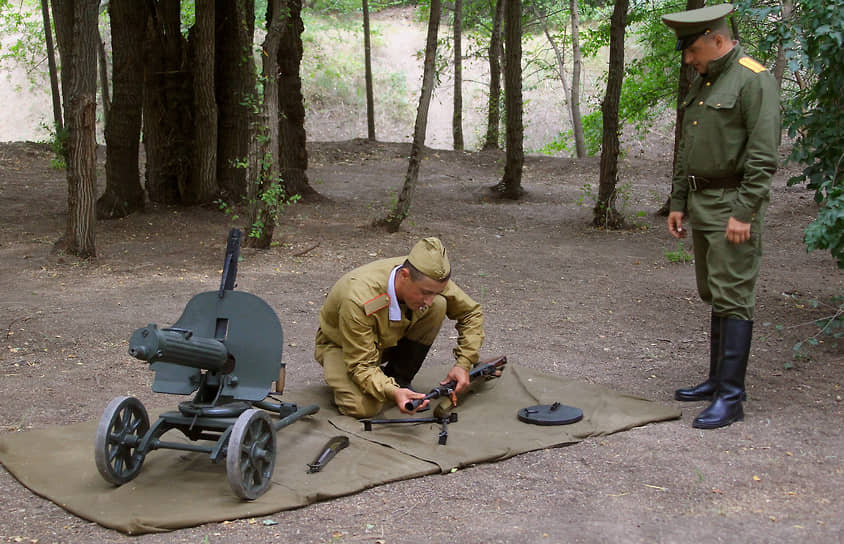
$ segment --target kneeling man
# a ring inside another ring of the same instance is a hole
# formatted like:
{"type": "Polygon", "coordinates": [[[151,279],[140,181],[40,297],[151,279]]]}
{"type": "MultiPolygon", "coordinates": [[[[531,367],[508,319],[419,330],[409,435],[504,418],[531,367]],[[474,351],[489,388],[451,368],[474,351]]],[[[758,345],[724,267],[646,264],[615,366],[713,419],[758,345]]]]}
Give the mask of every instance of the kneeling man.
{"type": "Polygon", "coordinates": [[[329,292],[319,315],[319,328],[316,335],[315,358],[323,366],[325,380],[332,389],[335,403],[342,414],[358,418],[371,417],[380,412],[385,404],[394,403],[406,414],[405,403],[425,396],[410,389],[411,381],[419,370],[446,317],[456,322],[457,344],[453,351],[455,363],[442,383],[455,379],[458,395],[469,386],[468,371],[479,361],[479,352],[484,336],[481,306],[450,280],[451,270],[446,251],[439,239],[430,237],[419,241],[407,256],[379,260],[352,270],[341,277],[329,292]]]}

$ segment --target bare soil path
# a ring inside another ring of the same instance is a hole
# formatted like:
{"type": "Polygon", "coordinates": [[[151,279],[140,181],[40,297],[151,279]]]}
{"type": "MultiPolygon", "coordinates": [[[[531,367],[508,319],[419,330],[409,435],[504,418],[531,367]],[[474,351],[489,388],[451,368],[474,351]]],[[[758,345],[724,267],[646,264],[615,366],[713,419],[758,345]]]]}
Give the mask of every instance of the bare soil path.
{"type": "MultiPolygon", "coordinates": [[[[792,344],[814,333],[810,323],[828,312],[811,304],[841,294],[842,276],[826,253],[805,253],[801,232],[816,211],[809,192],[786,186],[787,171],[776,177],[767,229],[744,421],[718,431],[697,431],[689,423],[704,404],[683,405],[682,419],[447,474],[386,485],[348,497],[258,519],[210,524],[166,534],[128,537],[80,519],[37,496],[0,469],[0,542],[304,542],[802,542],[837,543],[844,540],[842,401],[844,362],[841,346],[825,342],[812,351],[812,360],[792,361],[792,344]]],[[[504,354],[529,367],[673,404],[672,390],[700,379],[708,359],[708,309],[697,299],[692,266],[669,262],[664,253],[678,248],[654,214],[668,188],[669,161],[626,159],[620,173],[630,195],[625,208],[639,226],[628,231],[606,232],[589,228],[589,206],[578,206],[584,183],[597,183],[598,161],[527,157],[524,183],[529,195],[521,202],[497,203],[486,200],[486,188],[500,179],[501,154],[427,151],[412,213],[399,233],[391,235],[367,227],[400,189],[409,145],[348,142],[311,144],[310,181],[330,202],[292,206],[277,234],[280,245],[265,253],[244,249],[238,287],[266,299],[283,320],[289,389],[321,382],[320,368],[312,359],[312,344],[321,300],[339,274],[377,257],[404,254],[420,236],[439,235],[449,248],[457,282],[484,305],[487,332],[486,355],[504,354]]],[[[1,144],[0,159],[0,434],[97,419],[111,397],[135,394],[149,407],[171,407],[179,399],[150,392],[152,372],[125,353],[130,332],[148,322],[173,323],[193,293],[216,288],[230,218],[215,210],[154,207],[123,220],[98,223],[98,259],[87,264],[51,251],[65,225],[65,175],[49,168],[49,151],[35,144],[1,144]]],[[[430,358],[441,362],[449,359],[451,329],[444,329],[430,358]]]]}

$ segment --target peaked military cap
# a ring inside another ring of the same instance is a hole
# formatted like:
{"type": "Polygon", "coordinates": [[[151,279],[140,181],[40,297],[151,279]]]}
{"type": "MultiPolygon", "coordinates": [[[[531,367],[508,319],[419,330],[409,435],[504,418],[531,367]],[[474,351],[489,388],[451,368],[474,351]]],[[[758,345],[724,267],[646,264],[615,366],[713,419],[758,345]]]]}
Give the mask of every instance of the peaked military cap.
{"type": "Polygon", "coordinates": [[[434,237],[429,237],[421,240],[414,245],[408,257],[408,261],[418,270],[427,276],[437,281],[444,281],[450,276],[450,266],[446,251],[443,245],[439,239],[434,237]]]}
{"type": "Polygon", "coordinates": [[[701,36],[709,33],[716,24],[735,10],[732,3],[727,3],[718,5],[668,14],[662,16],[662,21],[676,32],[677,40],[675,50],[682,51],[688,47],[701,36]]]}

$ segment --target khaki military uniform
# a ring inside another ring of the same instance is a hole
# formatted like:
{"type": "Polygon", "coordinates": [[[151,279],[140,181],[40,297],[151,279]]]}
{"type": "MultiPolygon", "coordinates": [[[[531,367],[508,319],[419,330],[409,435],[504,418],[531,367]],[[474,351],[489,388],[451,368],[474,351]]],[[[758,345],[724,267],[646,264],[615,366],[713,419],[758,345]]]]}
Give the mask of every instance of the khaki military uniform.
{"type": "Polygon", "coordinates": [[[769,198],[771,179],[777,167],[777,153],[780,131],[779,98],[775,80],[763,66],[745,55],[740,45],[736,45],[729,53],[709,63],[707,75],[696,77],[681,107],[685,110],[669,210],[687,212],[692,227],[698,290],[701,298],[711,305],[715,314],[749,320],[753,319],[755,285],[761,256],[763,221],[769,198]],[[731,244],[725,238],[724,234],[729,217],[751,224],[751,240],[745,243],[731,244]],[[706,188],[708,180],[719,180],[740,177],[739,186],[731,188],[706,188]]]}
{"type": "Polygon", "coordinates": [[[353,270],[341,277],[329,292],[319,316],[320,327],[316,336],[315,358],[323,366],[326,382],[333,388],[335,401],[342,414],[364,417],[378,413],[386,401],[392,401],[394,393],[399,387],[394,379],[384,374],[380,367],[384,351],[396,345],[401,338],[408,338],[429,346],[435,340],[445,317],[455,321],[458,334],[457,345],[453,352],[455,364],[468,370],[479,361],[479,352],[484,336],[482,311],[479,304],[473,300],[450,279],[443,292],[436,296],[432,305],[424,311],[413,310],[400,303],[401,321],[390,321],[388,283],[392,270],[403,263],[407,257],[399,257],[376,261],[353,270]]]}

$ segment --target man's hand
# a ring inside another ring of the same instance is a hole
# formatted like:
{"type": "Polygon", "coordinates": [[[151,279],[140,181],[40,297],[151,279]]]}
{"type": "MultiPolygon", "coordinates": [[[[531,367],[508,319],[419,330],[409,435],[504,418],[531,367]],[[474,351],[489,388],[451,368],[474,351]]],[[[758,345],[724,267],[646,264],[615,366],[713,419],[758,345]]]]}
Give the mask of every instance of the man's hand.
{"type": "Polygon", "coordinates": [[[452,367],[447,376],[439,385],[444,385],[451,381],[456,382],[455,394],[461,394],[470,384],[469,374],[468,370],[456,365],[452,367]]]}
{"type": "Polygon", "coordinates": [[[669,213],[668,220],[668,229],[670,234],[674,237],[678,239],[686,238],[687,232],[683,226],[684,213],[680,211],[673,211],[669,213]]]}
{"type": "Polygon", "coordinates": [[[725,236],[729,243],[737,244],[745,242],[750,239],[751,224],[742,222],[730,216],[726,229],[725,236]]]}
{"type": "Polygon", "coordinates": [[[405,409],[405,404],[415,399],[421,399],[425,397],[425,394],[416,392],[410,389],[404,388],[397,389],[394,394],[394,400],[401,412],[409,414],[414,413],[428,405],[430,401],[426,399],[415,411],[409,411],[405,409]]]}

